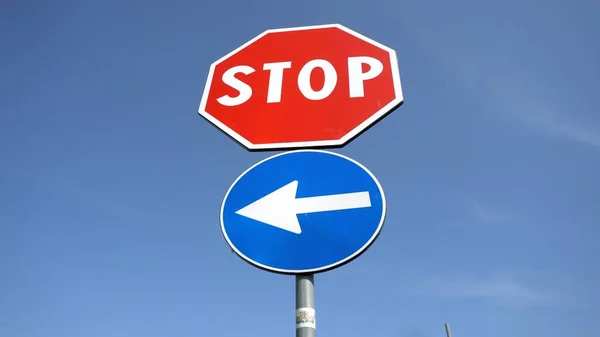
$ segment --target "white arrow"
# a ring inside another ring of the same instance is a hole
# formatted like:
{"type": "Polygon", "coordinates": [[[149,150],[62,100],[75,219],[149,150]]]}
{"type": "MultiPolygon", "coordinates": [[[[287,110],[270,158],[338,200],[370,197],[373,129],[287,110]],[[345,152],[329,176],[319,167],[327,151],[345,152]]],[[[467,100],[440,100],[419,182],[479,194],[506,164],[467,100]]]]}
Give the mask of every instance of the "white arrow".
{"type": "Polygon", "coordinates": [[[292,181],[286,185],[270,193],[237,211],[236,214],[288,231],[297,234],[302,232],[297,216],[297,214],[301,214],[370,207],[371,207],[369,191],[300,198],[296,198],[296,194],[298,186],[298,181],[292,181]]]}

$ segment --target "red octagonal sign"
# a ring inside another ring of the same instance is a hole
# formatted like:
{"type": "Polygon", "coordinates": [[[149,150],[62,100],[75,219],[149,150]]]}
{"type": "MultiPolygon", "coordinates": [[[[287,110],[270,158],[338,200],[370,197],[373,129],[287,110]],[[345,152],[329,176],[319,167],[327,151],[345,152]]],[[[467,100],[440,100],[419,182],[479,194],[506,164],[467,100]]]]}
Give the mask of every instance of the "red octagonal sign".
{"type": "Polygon", "coordinates": [[[395,51],[341,25],[336,24],[272,30],[268,30],[212,64],[198,113],[250,150],[333,146],[343,145],[403,102],[403,98],[396,55],[395,51]]]}

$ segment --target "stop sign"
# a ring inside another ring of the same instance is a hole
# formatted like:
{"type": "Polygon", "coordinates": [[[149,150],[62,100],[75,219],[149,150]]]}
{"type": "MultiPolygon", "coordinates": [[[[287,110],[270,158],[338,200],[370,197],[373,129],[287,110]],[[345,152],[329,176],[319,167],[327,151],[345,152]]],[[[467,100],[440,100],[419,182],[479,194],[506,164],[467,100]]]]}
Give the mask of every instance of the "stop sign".
{"type": "Polygon", "coordinates": [[[211,65],[198,113],[249,149],[269,149],[314,147],[343,145],[403,102],[403,98],[397,60],[395,51],[339,24],[268,30],[264,32],[211,65]]]}

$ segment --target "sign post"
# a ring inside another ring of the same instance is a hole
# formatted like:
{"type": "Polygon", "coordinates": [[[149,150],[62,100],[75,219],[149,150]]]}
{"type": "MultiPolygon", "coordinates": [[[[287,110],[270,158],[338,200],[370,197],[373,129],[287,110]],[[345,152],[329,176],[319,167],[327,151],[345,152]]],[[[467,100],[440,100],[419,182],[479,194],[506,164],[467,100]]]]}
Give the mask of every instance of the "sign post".
{"type": "Polygon", "coordinates": [[[222,233],[230,248],[241,258],[254,266],[271,272],[295,275],[296,299],[296,337],[316,337],[314,286],[314,274],[334,269],[355,259],[370,247],[381,231],[386,213],[386,200],[380,184],[373,174],[360,163],[343,155],[313,148],[343,146],[403,103],[401,84],[395,51],[339,24],[268,30],[228,54],[211,65],[198,113],[248,150],[296,149],[264,159],[242,173],[233,183],[225,195],[221,208],[220,219],[222,233]]]}
{"type": "Polygon", "coordinates": [[[303,275],[296,275],[295,292],[296,290],[296,337],[316,337],[316,332],[315,300],[314,291],[314,274],[305,274],[303,275]]]}
{"type": "Polygon", "coordinates": [[[449,323],[445,323],[445,328],[447,337],[451,337],[451,332],[449,323]]]}

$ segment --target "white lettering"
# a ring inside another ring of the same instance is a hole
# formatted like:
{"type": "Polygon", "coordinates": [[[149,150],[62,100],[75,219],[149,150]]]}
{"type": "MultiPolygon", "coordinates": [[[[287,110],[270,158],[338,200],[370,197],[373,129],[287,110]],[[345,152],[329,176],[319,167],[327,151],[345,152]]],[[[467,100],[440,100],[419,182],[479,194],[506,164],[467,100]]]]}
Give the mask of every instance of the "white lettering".
{"type": "Polygon", "coordinates": [[[303,66],[298,76],[298,87],[302,93],[307,99],[314,100],[321,100],[329,96],[334,89],[337,83],[337,74],[332,64],[326,60],[319,59],[310,61],[303,66]],[[324,83],[322,88],[318,91],[314,91],[311,86],[310,81],[312,70],[317,67],[322,69],[324,73],[324,83]]]}
{"type": "Polygon", "coordinates": [[[380,75],[383,70],[383,66],[381,62],[375,58],[363,56],[356,57],[349,57],[348,60],[349,88],[350,97],[364,97],[364,81],[372,79],[380,75]],[[368,64],[371,68],[365,73],[362,72],[362,64],[368,64]]]}
{"type": "Polygon", "coordinates": [[[268,88],[267,103],[277,103],[281,101],[282,85],[284,68],[285,69],[291,68],[291,62],[264,63],[263,70],[269,70],[270,72],[269,84],[268,88]]]}
{"type": "MultiPolygon", "coordinates": [[[[308,62],[303,66],[298,75],[297,82],[298,88],[305,98],[312,100],[322,100],[330,96],[337,84],[338,76],[335,67],[325,59],[316,59],[308,62]],[[321,68],[324,75],[323,87],[318,90],[314,90],[311,85],[311,76],[315,68],[321,68]]],[[[349,96],[352,98],[365,96],[364,83],[379,76],[383,71],[383,63],[376,58],[365,56],[348,57],[348,74],[349,96]],[[364,73],[363,68],[365,64],[370,68],[364,73]]],[[[236,106],[245,103],[252,97],[253,91],[249,85],[234,76],[240,73],[247,75],[256,72],[252,67],[245,65],[240,65],[231,68],[223,73],[222,80],[225,84],[238,91],[238,95],[234,97],[227,95],[218,98],[217,101],[224,106],[236,106]]],[[[292,62],[288,61],[268,63],[263,64],[263,70],[269,72],[269,78],[266,103],[280,103],[282,98],[284,70],[292,68],[292,62]]]]}
{"type": "Polygon", "coordinates": [[[224,83],[233,88],[237,90],[240,94],[236,97],[232,97],[228,95],[222,96],[216,100],[221,104],[227,106],[236,106],[245,103],[252,95],[252,88],[247,84],[235,78],[235,74],[240,73],[247,75],[252,73],[255,71],[252,67],[244,65],[239,65],[231,68],[224,72],[222,79],[224,83]]]}

